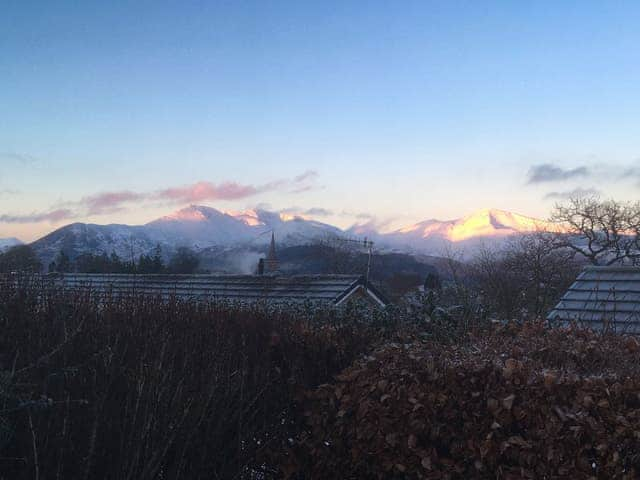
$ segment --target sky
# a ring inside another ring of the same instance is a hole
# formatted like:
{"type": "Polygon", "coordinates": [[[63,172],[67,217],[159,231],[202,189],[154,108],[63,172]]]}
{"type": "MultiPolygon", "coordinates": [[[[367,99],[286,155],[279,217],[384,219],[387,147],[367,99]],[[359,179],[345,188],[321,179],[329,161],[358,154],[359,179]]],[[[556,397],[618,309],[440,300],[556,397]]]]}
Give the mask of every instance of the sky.
{"type": "Polygon", "coordinates": [[[0,238],[15,236],[27,242],[70,222],[142,224],[192,203],[232,211],[258,207],[302,214],[343,227],[367,221],[385,230],[432,218],[454,219],[481,208],[497,208],[546,219],[554,204],[579,193],[635,201],[640,184],[640,2],[541,1],[291,2],[138,1],[134,2],[0,0],[0,238]]]}

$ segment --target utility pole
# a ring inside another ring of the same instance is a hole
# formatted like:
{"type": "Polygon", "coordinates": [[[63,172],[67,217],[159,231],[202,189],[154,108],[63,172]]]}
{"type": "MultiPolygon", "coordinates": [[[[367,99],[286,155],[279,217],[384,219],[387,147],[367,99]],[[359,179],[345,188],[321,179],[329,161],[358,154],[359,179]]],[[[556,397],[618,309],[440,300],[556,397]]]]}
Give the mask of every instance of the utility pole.
{"type": "Polygon", "coordinates": [[[352,244],[363,247],[366,249],[368,257],[367,260],[367,266],[365,276],[365,291],[368,291],[369,279],[370,273],[371,263],[373,252],[373,248],[374,242],[365,237],[364,240],[356,239],[342,238],[338,237],[336,240],[341,243],[352,244]]]}

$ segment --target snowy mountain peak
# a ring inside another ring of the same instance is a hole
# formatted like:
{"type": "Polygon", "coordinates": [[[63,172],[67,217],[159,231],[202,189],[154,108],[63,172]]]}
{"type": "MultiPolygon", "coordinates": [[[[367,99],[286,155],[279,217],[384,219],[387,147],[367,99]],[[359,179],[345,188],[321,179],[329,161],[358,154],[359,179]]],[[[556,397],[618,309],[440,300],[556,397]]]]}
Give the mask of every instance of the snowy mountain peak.
{"type": "Polygon", "coordinates": [[[454,242],[480,236],[499,236],[520,233],[532,232],[545,227],[544,222],[525,216],[501,210],[491,209],[484,209],[476,212],[455,222],[449,231],[448,239],[454,242]]]}
{"type": "Polygon", "coordinates": [[[200,222],[205,221],[224,215],[223,213],[213,208],[204,206],[194,205],[190,205],[190,206],[176,211],[168,215],[162,217],[150,223],[170,222],[173,221],[196,222],[200,222]]]}
{"type": "Polygon", "coordinates": [[[246,225],[252,227],[265,225],[260,216],[260,212],[256,210],[250,209],[249,210],[239,211],[224,211],[225,214],[230,216],[241,221],[246,225]]]}
{"type": "Polygon", "coordinates": [[[550,223],[499,209],[482,209],[459,219],[442,221],[432,219],[409,226],[396,231],[394,235],[405,235],[422,238],[437,237],[453,242],[457,242],[482,237],[499,237],[519,233],[526,233],[541,230],[549,230],[553,227],[550,223]]]}
{"type": "Polygon", "coordinates": [[[239,221],[244,224],[251,227],[262,226],[273,226],[282,222],[301,221],[313,221],[298,214],[291,214],[280,212],[273,212],[262,209],[250,209],[242,211],[230,210],[221,211],[211,207],[196,205],[192,205],[179,210],[151,222],[150,225],[156,225],[168,222],[208,222],[217,221],[225,217],[239,221]]]}
{"type": "Polygon", "coordinates": [[[206,206],[192,205],[148,223],[146,227],[151,237],[164,244],[177,244],[201,248],[212,246],[236,246],[242,244],[260,245],[267,241],[266,232],[274,232],[278,243],[291,244],[307,243],[327,234],[340,234],[341,230],[329,225],[295,216],[288,216],[278,212],[273,212],[261,209],[238,211],[222,211],[206,206]]]}

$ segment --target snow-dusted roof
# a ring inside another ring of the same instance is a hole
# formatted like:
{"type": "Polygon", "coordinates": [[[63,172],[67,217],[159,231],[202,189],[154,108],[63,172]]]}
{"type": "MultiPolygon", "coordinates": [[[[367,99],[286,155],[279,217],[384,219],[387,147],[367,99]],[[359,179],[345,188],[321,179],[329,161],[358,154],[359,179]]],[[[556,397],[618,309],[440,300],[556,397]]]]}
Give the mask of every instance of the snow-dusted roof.
{"type": "Polygon", "coordinates": [[[572,321],[597,329],[609,329],[619,332],[640,333],[640,267],[627,267],[588,267],[583,270],[553,310],[548,315],[548,320],[556,324],[565,325],[572,321]]]}
{"type": "Polygon", "coordinates": [[[386,297],[372,285],[367,285],[363,277],[355,275],[310,275],[288,276],[262,275],[217,275],[207,274],[185,275],[141,275],[119,274],[56,274],[55,279],[65,287],[75,289],[88,288],[104,292],[110,291],[116,295],[131,294],[143,294],[167,296],[174,295],[183,298],[214,298],[250,302],[266,300],[270,302],[303,302],[308,301],[339,305],[358,292],[366,295],[378,305],[383,306],[388,304],[386,297]]]}

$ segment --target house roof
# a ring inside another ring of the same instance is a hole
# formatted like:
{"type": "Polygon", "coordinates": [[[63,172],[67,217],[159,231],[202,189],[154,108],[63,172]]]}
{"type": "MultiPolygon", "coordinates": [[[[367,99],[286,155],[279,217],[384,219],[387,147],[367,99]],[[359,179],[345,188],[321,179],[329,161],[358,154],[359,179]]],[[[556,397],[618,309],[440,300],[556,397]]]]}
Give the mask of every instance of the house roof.
{"type": "Polygon", "coordinates": [[[371,284],[367,285],[363,277],[356,275],[307,275],[287,276],[265,275],[223,275],[205,274],[183,275],[144,275],[122,274],[57,274],[54,278],[68,288],[89,288],[100,291],[110,291],[116,294],[142,293],[167,296],[172,295],[185,298],[220,298],[250,302],[264,300],[275,302],[301,302],[309,301],[340,305],[357,292],[363,292],[379,305],[384,306],[389,303],[385,296],[371,284]]]}
{"type": "Polygon", "coordinates": [[[592,328],[600,329],[609,328],[617,331],[633,333],[640,333],[640,267],[588,267],[583,270],[556,306],[549,314],[547,318],[551,321],[566,324],[571,321],[582,323],[592,328]]]}

